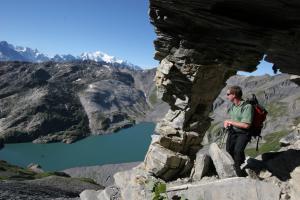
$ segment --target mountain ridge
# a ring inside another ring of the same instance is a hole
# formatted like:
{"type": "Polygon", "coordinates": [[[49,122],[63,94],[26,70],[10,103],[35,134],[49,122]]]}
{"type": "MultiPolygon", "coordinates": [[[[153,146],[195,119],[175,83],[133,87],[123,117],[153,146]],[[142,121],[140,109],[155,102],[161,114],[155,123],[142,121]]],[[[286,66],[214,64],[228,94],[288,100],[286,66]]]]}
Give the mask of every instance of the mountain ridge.
{"type": "Polygon", "coordinates": [[[104,62],[114,64],[119,64],[132,69],[137,70],[142,70],[142,68],[127,61],[119,59],[114,56],[112,56],[100,51],[90,52],[82,52],[79,56],[75,56],[70,54],[56,54],[52,57],[48,56],[45,54],[38,51],[38,49],[33,49],[28,47],[16,46],[10,44],[6,41],[0,41],[0,61],[14,61],[29,62],[38,63],[51,61],[58,62],[63,62],[80,61],[89,60],[97,62],[104,62]]]}

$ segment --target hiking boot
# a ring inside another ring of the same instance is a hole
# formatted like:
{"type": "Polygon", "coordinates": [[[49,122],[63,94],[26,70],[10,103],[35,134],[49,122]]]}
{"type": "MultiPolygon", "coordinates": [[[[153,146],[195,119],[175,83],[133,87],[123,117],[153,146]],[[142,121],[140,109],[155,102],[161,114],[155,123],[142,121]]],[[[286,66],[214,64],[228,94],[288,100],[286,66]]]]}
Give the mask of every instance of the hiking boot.
{"type": "Polygon", "coordinates": [[[236,167],[235,170],[238,177],[247,177],[248,175],[245,170],[240,168],[241,167],[236,167]]]}

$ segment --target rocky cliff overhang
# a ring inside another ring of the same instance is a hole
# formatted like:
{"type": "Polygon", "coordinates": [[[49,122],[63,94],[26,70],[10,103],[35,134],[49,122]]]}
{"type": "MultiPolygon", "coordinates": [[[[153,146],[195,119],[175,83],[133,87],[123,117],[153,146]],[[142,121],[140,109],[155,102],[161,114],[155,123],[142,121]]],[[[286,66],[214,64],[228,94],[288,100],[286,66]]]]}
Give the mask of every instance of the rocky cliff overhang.
{"type": "Polygon", "coordinates": [[[186,64],[191,62],[202,64],[220,64],[224,67],[230,67],[237,70],[254,71],[256,68],[257,61],[261,59],[264,54],[267,54],[266,59],[276,65],[283,73],[296,74],[300,74],[300,70],[299,66],[300,62],[300,2],[296,0],[282,1],[284,0],[253,0],[249,1],[245,0],[188,0],[184,1],[176,0],[150,0],[150,14],[151,22],[155,27],[157,38],[154,43],[157,51],[155,55],[156,59],[161,60],[169,55],[172,55],[186,64]],[[184,49],[189,51],[182,52],[174,51],[177,49],[184,49]]]}
{"type": "Polygon", "coordinates": [[[151,22],[154,26],[157,38],[154,42],[156,51],[155,58],[160,61],[155,80],[162,99],[170,105],[170,109],[163,120],[158,123],[156,130],[159,134],[153,140],[145,159],[145,165],[147,170],[164,179],[168,180],[188,174],[197,151],[201,146],[201,142],[204,133],[210,125],[211,120],[208,116],[211,111],[213,101],[225,85],[225,81],[239,70],[251,72],[256,70],[256,66],[266,53],[266,60],[275,63],[273,70],[280,69],[281,72],[300,75],[300,48],[300,2],[295,0],[286,1],[278,0],[251,1],[239,0],[150,0],[150,9],[149,13],[151,22]]]}

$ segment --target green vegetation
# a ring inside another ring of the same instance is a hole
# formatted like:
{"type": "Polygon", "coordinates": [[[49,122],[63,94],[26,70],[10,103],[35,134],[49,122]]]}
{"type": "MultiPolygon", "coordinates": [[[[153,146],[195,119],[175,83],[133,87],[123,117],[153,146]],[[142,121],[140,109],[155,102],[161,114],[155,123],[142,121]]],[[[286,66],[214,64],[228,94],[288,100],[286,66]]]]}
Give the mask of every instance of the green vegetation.
{"type": "Polygon", "coordinates": [[[156,182],[155,181],[154,186],[152,190],[152,200],[161,200],[168,199],[166,192],[166,184],[164,183],[158,182],[156,182]]]}
{"type": "Polygon", "coordinates": [[[36,173],[29,169],[22,168],[8,163],[6,161],[0,160],[0,179],[5,180],[17,180],[15,179],[22,180],[29,180],[42,178],[54,175],[58,176],[69,177],[66,173],[60,172],[52,172],[36,173]]]}
{"type": "Polygon", "coordinates": [[[280,117],[287,114],[287,104],[283,102],[277,102],[275,103],[271,103],[266,106],[266,110],[268,111],[268,116],[272,117],[270,118],[272,119],[280,117]]]}
{"type": "Polygon", "coordinates": [[[283,130],[281,131],[275,132],[271,134],[265,136],[264,139],[266,142],[263,144],[259,146],[259,150],[256,153],[256,148],[250,148],[245,150],[246,155],[250,156],[251,157],[255,157],[258,155],[268,152],[272,151],[276,151],[280,149],[280,145],[279,141],[280,139],[288,134],[288,132],[287,130],[283,130]]]}
{"type": "MultiPolygon", "coordinates": [[[[166,188],[166,184],[162,182],[158,181],[147,181],[147,187],[152,193],[152,200],[169,200],[168,196],[167,195],[166,188]]],[[[182,195],[181,195],[179,200],[188,200],[182,195]]]]}
{"type": "Polygon", "coordinates": [[[27,180],[40,179],[51,176],[58,176],[63,177],[70,178],[70,180],[78,180],[84,182],[93,184],[98,185],[93,179],[87,178],[72,178],[67,174],[63,172],[50,172],[36,173],[28,169],[23,168],[7,163],[6,161],[0,160],[0,181],[3,180],[27,180]]]}
{"type": "Polygon", "coordinates": [[[45,172],[41,173],[38,173],[34,175],[34,179],[38,179],[43,178],[50,176],[57,176],[66,177],[70,177],[70,176],[63,172],[45,172]]]}
{"type": "Polygon", "coordinates": [[[152,192],[152,200],[168,200],[168,198],[166,192],[166,184],[157,180],[146,180],[146,188],[150,191],[152,192]]]}
{"type": "Polygon", "coordinates": [[[84,178],[73,178],[71,179],[76,179],[82,181],[83,182],[90,183],[96,185],[100,185],[93,180],[94,179],[88,178],[82,177],[84,178]]]}

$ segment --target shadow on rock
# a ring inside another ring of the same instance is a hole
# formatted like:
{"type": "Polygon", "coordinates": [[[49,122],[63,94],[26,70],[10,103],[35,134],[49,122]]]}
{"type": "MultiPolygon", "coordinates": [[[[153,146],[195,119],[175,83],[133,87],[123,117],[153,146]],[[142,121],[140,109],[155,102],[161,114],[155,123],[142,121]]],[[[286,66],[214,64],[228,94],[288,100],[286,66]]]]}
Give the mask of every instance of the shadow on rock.
{"type": "Polygon", "coordinates": [[[247,164],[245,168],[248,168],[254,170],[257,175],[260,171],[265,170],[267,170],[272,173],[273,176],[275,176],[282,181],[286,181],[291,178],[290,174],[296,167],[300,166],[300,150],[288,149],[290,150],[279,152],[272,152],[266,153],[261,155],[261,160],[256,160],[258,159],[251,158],[247,160],[247,164]]]}
{"type": "Polygon", "coordinates": [[[1,137],[0,139],[0,151],[3,147],[4,149],[4,141],[1,137]]]}

